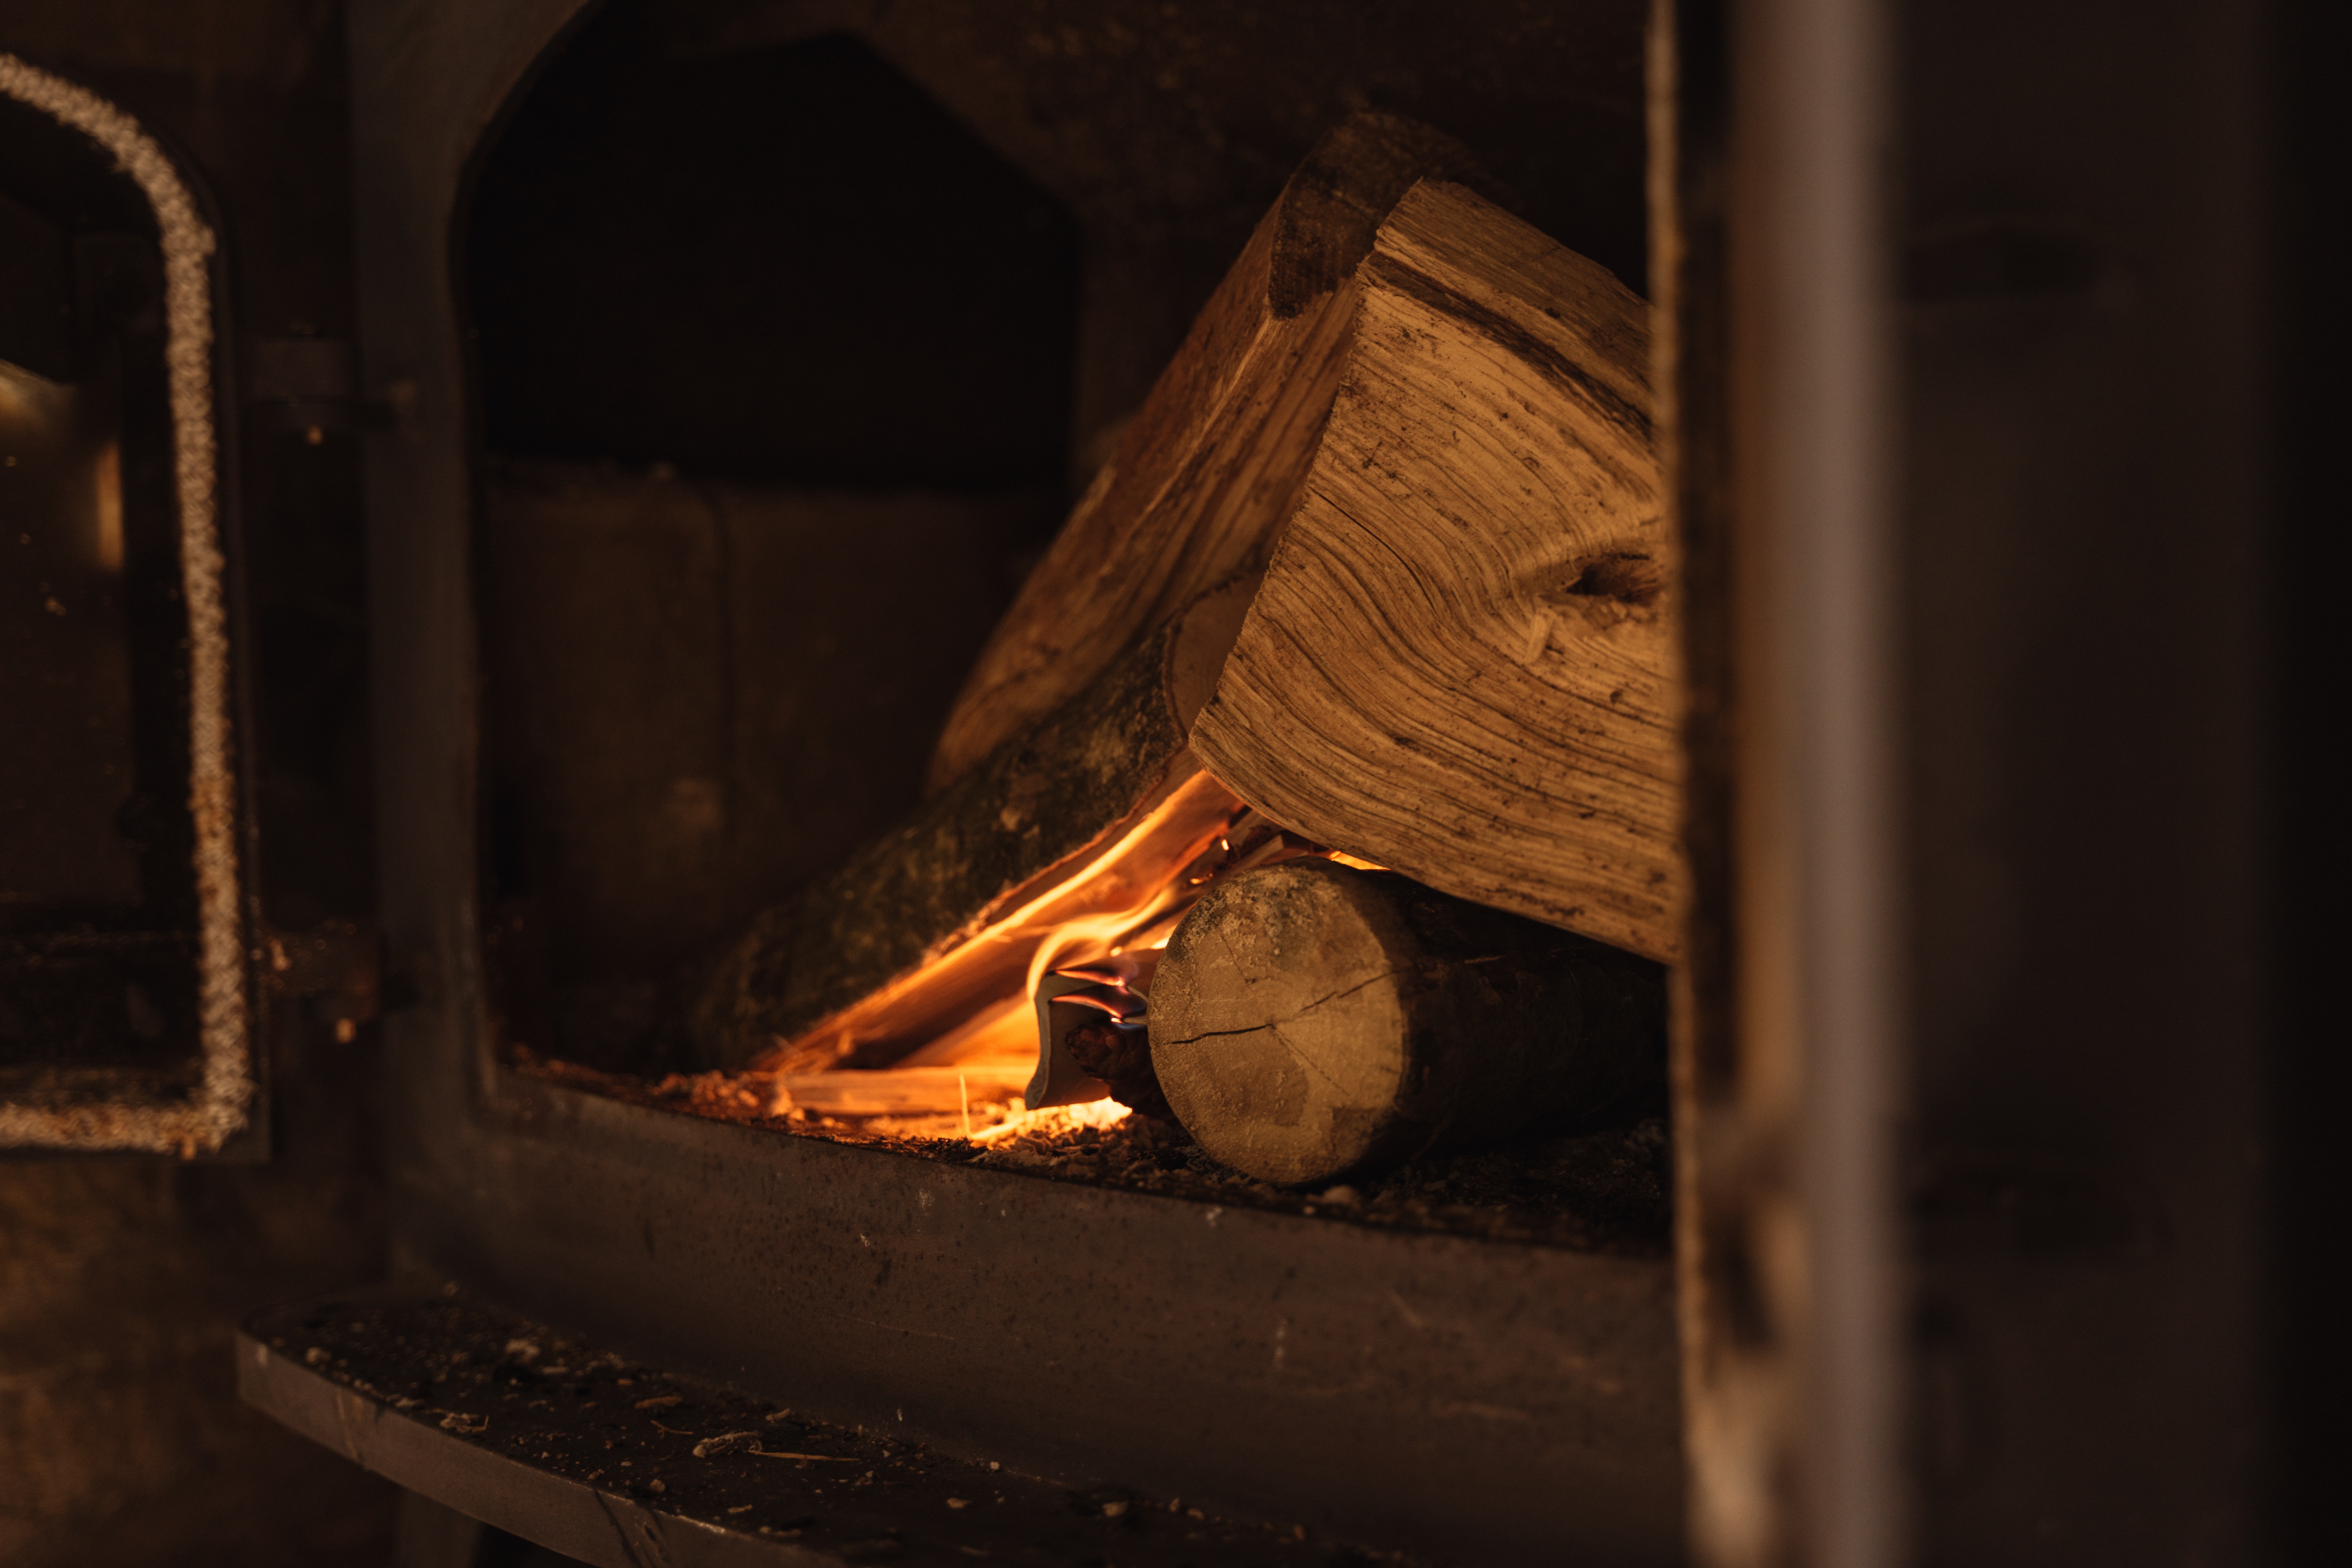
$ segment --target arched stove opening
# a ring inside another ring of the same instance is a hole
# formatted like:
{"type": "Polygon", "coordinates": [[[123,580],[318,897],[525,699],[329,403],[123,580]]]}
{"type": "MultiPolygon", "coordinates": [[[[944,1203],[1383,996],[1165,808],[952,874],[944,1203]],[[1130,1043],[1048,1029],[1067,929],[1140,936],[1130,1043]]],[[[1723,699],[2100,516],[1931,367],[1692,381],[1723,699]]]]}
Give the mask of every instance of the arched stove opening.
{"type": "Polygon", "coordinates": [[[1071,213],[861,40],[838,33],[720,52],[684,48],[656,7],[623,1],[600,11],[553,52],[479,158],[457,247],[480,456],[478,562],[489,774],[488,862],[507,1028],[514,1040],[578,1059],[645,1070],[692,1064],[677,1028],[681,966],[913,806],[937,730],[980,645],[1062,516],[1080,283],[1079,229],[1071,213]]]}

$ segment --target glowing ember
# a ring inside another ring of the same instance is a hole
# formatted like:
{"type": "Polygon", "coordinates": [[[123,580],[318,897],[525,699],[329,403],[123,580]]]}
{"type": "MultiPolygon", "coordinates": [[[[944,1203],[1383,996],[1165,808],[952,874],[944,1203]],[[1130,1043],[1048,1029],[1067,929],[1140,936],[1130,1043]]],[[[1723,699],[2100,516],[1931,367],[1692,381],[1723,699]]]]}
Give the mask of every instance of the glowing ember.
{"type": "MultiPolygon", "coordinates": [[[[1086,952],[1103,957],[1117,953],[1126,943],[1122,939],[1136,934],[1181,905],[1187,910],[1211,876],[1180,873],[1127,908],[1067,921],[1055,928],[1038,946],[1029,963],[1023,994],[1034,995],[1044,974],[1066,966],[1060,962],[1066,955],[1086,952]]],[[[1167,933],[1161,932],[1159,944],[1164,944],[1167,933]]]]}
{"type": "MultiPolygon", "coordinates": [[[[970,929],[916,969],[765,1054],[754,1066],[762,1070],[816,1071],[856,1052],[867,1066],[901,1061],[919,1049],[931,1066],[963,1059],[927,1048],[1009,1004],[1025,1010],[1038,974],[1059,964],[1103,957],[1113,946],[1148,945],[1173,925],[1189,900],[1182,879],[1205,869],[1202,861],[1223,858],[1214,847],[1241,817],[1256,820],[1241,801],[1206,774],[1193,774],[1084,860],[1006,897],[970,929]]],[[[1263,824],[1261,838],[1276,831],[1263,824]]]]}
{"type": "MultiPolygon", "coordinates": [[[[1195,775],[1061,877],[1008,899],[990,919],[919,969],[765,1055],[753,1069],[772,1081],[772,1113],[798,1121],[824,1116],[951,1117],[975,1142],[1016,1133],[1111,1126],[1130,1115],[1129,1106],[1100,1098],[1112,1089],[1093,1076],[1104,1063],[1057,1047],[1040,1053],[1041,1035],[1087,1026],[1140,1036],[1149,976],[1177,924],[1216,878],[1304,855],[1325,854],[1256,814],[1206,775],[1195,775]],[[1048,1005],[1069,1002],[1076,1011],[1055,1020],[1048,1005]],[[984,1123],[1009,1101],[1011,1115],[992,1126],[984,1123]]],[[[1142,1102],[1150,1114],[1163,1114],[1153,1088],[1142,1102]]]]}
{"type": "Polygon", "coordinates": [[[985,1143],[1011,1134],[1033,1133],[1050,1134],[1087,1128],[1103,1129],[1121,1123],[1132,1113],[1128,1107],[1106,1099],[1076,1105],[1014,1111],[1006,1121],[993,1127],[970,1134],[970,1142],[985,1143]]]}

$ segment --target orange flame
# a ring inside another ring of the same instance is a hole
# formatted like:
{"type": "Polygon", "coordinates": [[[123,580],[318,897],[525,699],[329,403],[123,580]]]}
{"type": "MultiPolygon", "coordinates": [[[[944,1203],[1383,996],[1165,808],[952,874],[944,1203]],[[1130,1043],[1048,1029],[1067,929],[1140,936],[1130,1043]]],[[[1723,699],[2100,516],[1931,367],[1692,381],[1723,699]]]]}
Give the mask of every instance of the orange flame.
{"type": "MultiPolygon", "coordinates": [[[[998,909],[934,952],[916,969],[792,1040],[780,1040],[756,1068],[776,1075],[779,1104],[852,1100],[816,1078],[867,1079],[873,1102],[948,1092],[911,1079],[943,1069],[984,1068],[995,1076],[1034,1067],[1038,1047],[1032,998],[1047,973],[1162,948],[1183,916],[1218,876],[1302,854],[1326,853],[1288,836],[1203,772],[1178,780],[1157,803],[1109,834],[1077,864],[1048,872],[999,900],[998,909]],[[822,1072],[860,1045],[888,1056],[895,1067],[822,1072]],[[911,1080],[901,1092],[883,1082],[898,1073],[911,1080]]],[[[967,1136],[982,1142],[1020,1131],[1048,1131],[1113,1125],[1127,1117],[1127,1108],[1109,1101],[1030,1110],[1014,1096],[1007,1121],[973,1131],[971,1098],[957,1095],[967,1136]]]]}
{"type": "Polygon", "coordinates": [[[1025,1006],[1037,977],[1057,963],[1100,957],[1132,936],[1145,945],[1160,933],[1153,928],[1200,889],[1182,886],[1186,874],[1249,808],[1216,780],[1196,771],[1181,780],[1150,807],[1115,830],[1075,865],[1066,862],[1012,891],[957,936],[940,943],[917,968],[768,1053],[758,1065],[766,1070],[818,1068],[866,1043],[902,1060],[918,1052],[929,1065],[965,1058],[937,1047],[959,1033],[970,1047],[1012,1037],[1009,1009],[1025,1006]]]}

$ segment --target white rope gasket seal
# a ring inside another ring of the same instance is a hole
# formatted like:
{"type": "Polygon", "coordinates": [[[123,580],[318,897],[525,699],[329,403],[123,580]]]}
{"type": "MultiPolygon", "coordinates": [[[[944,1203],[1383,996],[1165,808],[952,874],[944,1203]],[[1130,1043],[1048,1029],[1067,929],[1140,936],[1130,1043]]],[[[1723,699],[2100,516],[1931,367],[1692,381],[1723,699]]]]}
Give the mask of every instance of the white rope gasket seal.
{"type": "Polygon", "coordinates": [[[184,596],[189,641],[190,793],[199,927],[198,987],[203,1071],[197,1092],[187,1100],[46,1108],[0,1102],[0,1144],[150,1151],[187,1156],[216,1150],[247,1127],[255,1095],[237,843],[238,789],[234,763],[230,658],[216,491],[218,443],[214,416],[211,259],[217,242],[166,153],[132,118],[92,92],[0,51],[0,92],[91,138],[143,192],[158,221],[164,268],[166,343],[184,596]]]}

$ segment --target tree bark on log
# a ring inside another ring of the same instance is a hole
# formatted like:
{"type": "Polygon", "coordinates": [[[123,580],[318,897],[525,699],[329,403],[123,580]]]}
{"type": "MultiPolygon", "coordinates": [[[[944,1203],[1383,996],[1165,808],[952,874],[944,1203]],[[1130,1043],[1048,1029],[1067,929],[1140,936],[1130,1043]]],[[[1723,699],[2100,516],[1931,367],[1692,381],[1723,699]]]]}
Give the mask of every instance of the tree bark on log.
{"type": "Polygon", "coordinates": [[[1150,989],[1150,1050],[1159,1089],[1181,1123],[1213,1158],[1258,1179],[1292,1185],[1327,1182],[1353,1171],[1496,1140],[1547,1116],[1609,1110],[1664,1080],[1664,975],[1662,967],[1552,927],[1436,893],[1402,877],[1301,858],[1216,883],[1176,930],[1150,989]]]}
{"type": "Polygon", "coordinates": [[[1433,886],[1670,962],[1679,951],[1683,884],[1675,577],[1652,434],[1646,305],[1610,275],[1458,185],[1425,181],[1399,201],[1356,274],[1358,325],[1341,385],[1302,492],[1192,742],[1212,773],[1276,822],[1433,886]]]}
{"type": "Polygon", "coordinates": [[[692,1025],[698,1053],[710,1066],[807,1071],[835,1064],[886,1066],[1005,1000],[1026,997],[1026,970],[1035,948],[1059,924],[1136,907],[1181,873],[1248,811],[1237,797],[1201,770],[1185,742],[1247,600],[1232,593],[1210,595],[1160,634],[1131,649],[1076,696],[929,802],[904,826],[857,851],[840,870],[758,917],[703,982],[692,1025]]]}
{"type": "Polygon", "coordinates": [[[931,764],[930,786],[941,789],[1029,724],[1060,706],[1134,643],[1218,584],[1263,569],[1275,535],[1296,506],[1300,481],[1338,387],[1355,316],[1351,276],[1393,203],[1424,175],[1475,180],[1473,160],[1450,138],[1401,117],[1363,112],[1330,132],[1291,178],[1127,429],[1111,463],[1097,477],[983,650],[946,724],[931,764]]]}

